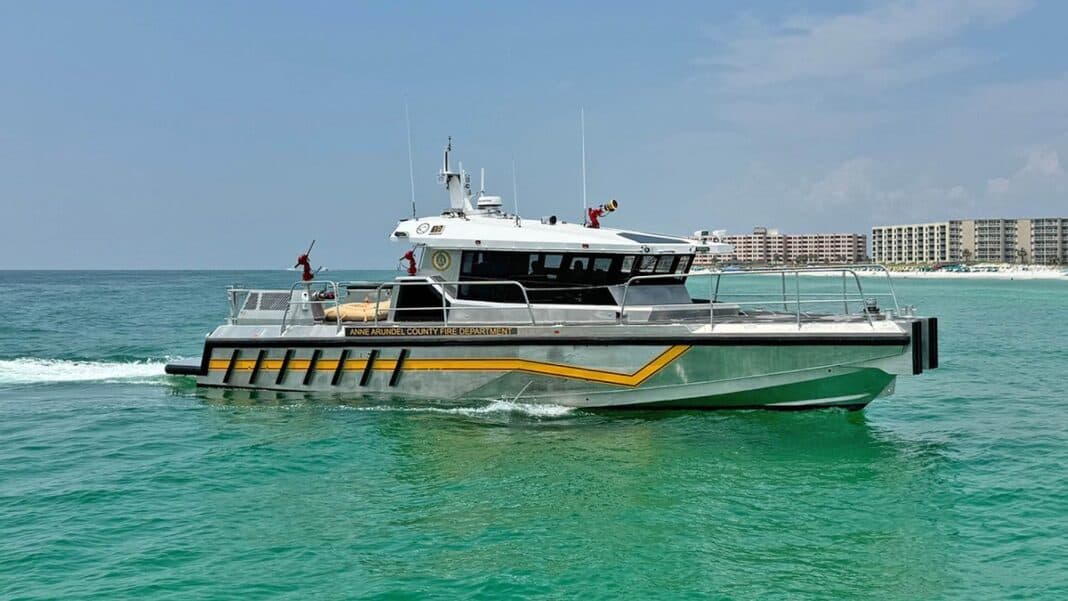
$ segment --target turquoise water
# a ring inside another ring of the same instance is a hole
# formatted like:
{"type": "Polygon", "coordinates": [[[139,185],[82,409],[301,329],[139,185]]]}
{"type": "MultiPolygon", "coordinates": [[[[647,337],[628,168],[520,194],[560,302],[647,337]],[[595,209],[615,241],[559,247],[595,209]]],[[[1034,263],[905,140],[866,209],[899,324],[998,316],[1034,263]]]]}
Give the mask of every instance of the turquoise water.
{"type": "MultiPolygon", "coordinates": [[[[878,400],[863,412],[678,412],[601,414],[498,403],[446,409],[321,398],[256,404],[203,396],[185,380],[161,375],[167,358],[198,356],[204,334],[225,316],[225,284],[289,285],[292,273],[237,272],[0,272],[0,526],[0,599],[426,598],[433,597],[524,598],[706,597],[740,599],[849,598],[903,599],[1068,598],[1068,282],[899,281],[899,296],[941,319],[942,368],[899,381],[896,396],[878,400]]],[[[369,275],[343,272],[338,279],[369,275]]]]}

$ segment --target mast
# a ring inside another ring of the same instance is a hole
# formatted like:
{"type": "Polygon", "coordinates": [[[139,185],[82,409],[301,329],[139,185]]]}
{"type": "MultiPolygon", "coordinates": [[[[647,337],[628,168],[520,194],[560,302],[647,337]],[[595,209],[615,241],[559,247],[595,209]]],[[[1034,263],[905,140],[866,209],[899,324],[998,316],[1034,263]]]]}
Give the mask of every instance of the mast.
{"type": "Polygon", "coordinates": [[[455,172],[450,169],[449,155],[451,151],[451,137],[449,137],[449,141],[444,153],[443,166],[439,176],[439,181],[444,183],[449,195],[451,209],[462,212],[472,212],[472,208],[465,192],[465,188],[464,175],[462,171],[462,165],[460,172],[455,172]]]}

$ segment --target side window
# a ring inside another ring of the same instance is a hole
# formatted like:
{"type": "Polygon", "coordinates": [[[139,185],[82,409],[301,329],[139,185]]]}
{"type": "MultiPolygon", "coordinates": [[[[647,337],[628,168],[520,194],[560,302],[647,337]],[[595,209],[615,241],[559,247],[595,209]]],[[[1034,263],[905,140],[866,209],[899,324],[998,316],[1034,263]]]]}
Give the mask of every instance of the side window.
{"type": "Polygon", "coordinates": [[[528,255],[527,262],[528,260],[528,268],[527,275],[540,275],[544,272],[542,265],[540,255],[535,253],[533,253],[528,255]]]}
{"type": "Polygon", "coordinates": [[[676,273],[686,273],[690,263],[691,257],[692,256],[687,255],[680,257],[676,270],[676,273]]]}
{"type": "Polygon", "coordinates": [[[543,264],[543,268],[545,275],[545,279],[554,280],[558,279],[558,273],[563,261],[563,255],[559,254],[548,254],[544,256],[543,264]]]}
{"type": "Polygon", "coordinates": [[[675,259],[674,255],[663,255],[659,257],[656,268],[656,273],[671,273],[673,264],[675,259]]]}
{"type": "Polygon", "coordinates": [[[467,275],[472,273],[473,264],[476,252],[470,251],[464,251],[462,254],[461,274],[467,275]]]}
{"type": "Polygon", "coordinates": [[[645,255],[640,258],[639,271],[642,273],[652,273],[654,270],[657,263],[657,257],[652,255],[645,255]]]}
{"type": "Polygon", "coordinates": [[[611,257],[598,257],[594,259],[593,266],[593,271],[601,273],[608,273],[611,267],[612,259],[611,257]]]}
{"type": "Polygon", "coordinates": [[[574,257],[571,261],[570,269],[572,272],[581,273],[585,272],[588,268],[589,264],[589,257],[579,256],[581,257],[574,257]]]}
{"type": "Polygon", "coordinates": [[[628,274],[632,271],[634,263],[635,257],[632,255],[628,255],[623,257],[622,262],[620,268],[620,273],[628,274]]]}

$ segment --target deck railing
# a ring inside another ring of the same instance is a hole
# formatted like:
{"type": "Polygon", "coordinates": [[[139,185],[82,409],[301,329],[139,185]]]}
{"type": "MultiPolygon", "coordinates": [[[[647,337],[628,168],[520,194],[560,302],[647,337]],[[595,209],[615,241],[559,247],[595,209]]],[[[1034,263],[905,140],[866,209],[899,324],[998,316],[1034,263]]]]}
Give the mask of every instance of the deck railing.
{"type": "MultiPolygon", "coordinates": [[[[292,325],[290,315],[295,306],[334,305],[336,318],[328,321],[334,323],[339,331],[346,322],[341,319],[341,290],[367,292],[366,302],[374,302],[373,314],[365,320],[378,326],[385,321],[378,316],[383,302],[398,297],[397,290],[407,287],[432,287],[441,301],[428,306],[389,307],[390,323],[424,323],[428,321],[450,325],[450,312],[463,311],[463,325],[538,325],[540,315],[555,309],[564,312],[568,309],[586,313],[596,310],[613,313],[611,318],[593,319],[588,315],[576,320],[544,318],[540,321],[553,323],[614,324],[639,323],[632,320],[635,310],[654,312],[660,316],[655,322],[692,321],[707,304],[707,322],[713,324],[736,315],[746,317],[761,316],[779,319],[792,317],[798,328],[805,322],[833,315],[852,315],[861,317],[874,327],[878,306],[883,302],[897,314],[902,314],[889,270],[878,264],[800,268],[765,268],[729,271],[635,275],[620,285],[575,287],[565,289],[587,292],[598,289],[622,289],[619,304],[569,305],[564,309],[565,303],[531,303],[531,292],[543,293],[550,289],[530,288],[515,280],[447,281],[433,277],[399,279],[394,281],[341,283],[330,281],[298,282],[289,287],[289,299],[281,319],[282,332],[292,325]],[[636,289],[663,280],[677,280],[686,284],[689,293],[707,289],[708,299],[692,298],[692,303],[652,303],[634,299],[636,289]],[[744,276],[778,276],[779,284],[774,292],[724,292],[723,279],[744,276]],[[457,299],[461,287],[507,287],[517,289],[522,301],[504,302],[457,299]],[[802,292],[802,276],[819,275],[824,282],[838,276],[841,281],[840,293],[802,292]],[[874,272],[885,277],[886,292],[866,291],[859,272],[874,272]],[[440,314],[440,319],[422,320],[397,318],[407,312],[408,316],[418,312],[440,314]],[[312,287],[332,292],[332,298],[318,298],[312,287]],[[299,300],[291,300],[299,287],[306,287],[307,296],[299,300]],[[490,319],[471,319],[471,314],[490,313],[490,319]],[[506,318],[522,313],[523,318],[506,318]],[[455,301],[467,301],[459,307],[455,301]],[[493,315],[506,317],[492,320],[493,315]]],[[[238,319],[241,309],[238,305],[239,296],[256,290],[230,287],[231,323],[238,319]]]]}

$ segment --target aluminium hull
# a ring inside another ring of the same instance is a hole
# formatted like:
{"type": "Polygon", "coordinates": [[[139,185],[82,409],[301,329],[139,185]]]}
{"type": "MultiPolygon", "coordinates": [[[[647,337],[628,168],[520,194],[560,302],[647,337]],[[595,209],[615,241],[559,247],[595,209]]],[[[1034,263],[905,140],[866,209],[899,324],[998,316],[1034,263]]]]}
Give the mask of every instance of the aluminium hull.
{"type": "Polygon", "coordinates": [[[921,372],[925,362],[932,368],[937,360],[920,338],[924,329],[916,327],[873,335],[809,334],[799,335],[729,335],[687,332],[658,336],[601,335],[580,337],[541,332],[500,336],[472,336],[449,339],[436,336],[241,336],[232,329],[209,337],[202,359],[195,365],[168,365],[168,372],[194,376],[200,386],[305,393],[324,393],[355,398],[410,399],[414,401],[460,401],[505,399],[586,408],[800,408],[834,406],[860,408],[892,390],[896,375],[921,372]]]}

